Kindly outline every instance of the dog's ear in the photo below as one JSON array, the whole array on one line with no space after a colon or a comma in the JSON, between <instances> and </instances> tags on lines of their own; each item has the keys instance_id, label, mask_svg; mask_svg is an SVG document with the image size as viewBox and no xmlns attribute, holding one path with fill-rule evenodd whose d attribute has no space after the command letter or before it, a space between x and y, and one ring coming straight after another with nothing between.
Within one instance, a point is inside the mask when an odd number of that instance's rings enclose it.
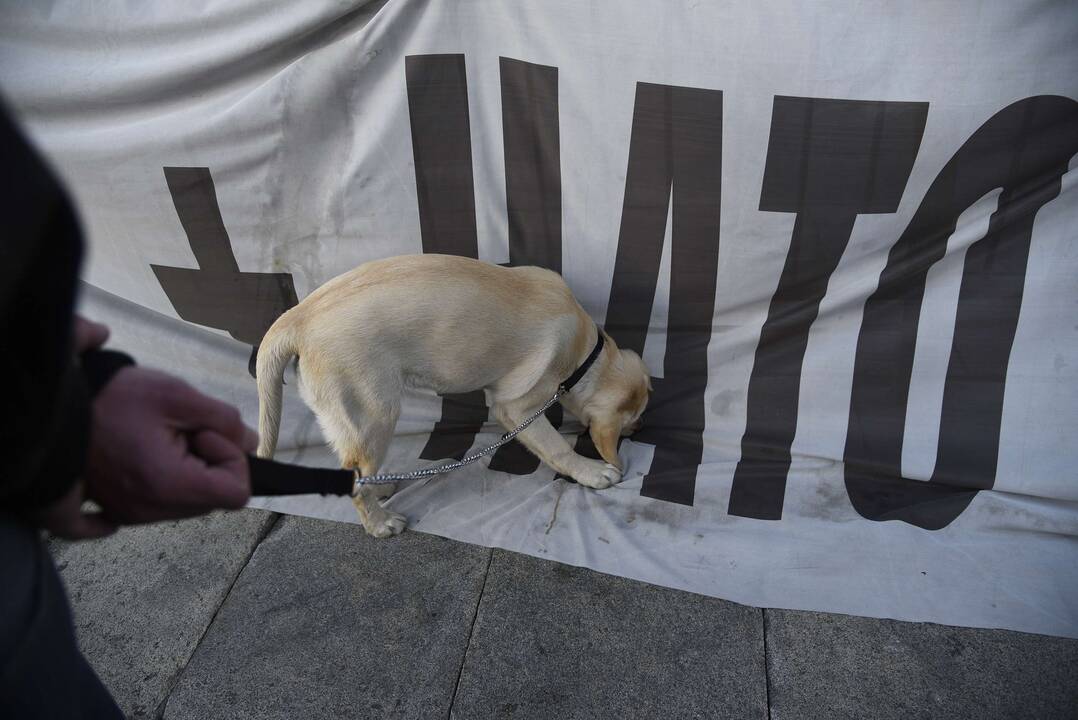
<instances>
[{"instance_id":1,"label":"dog's ear","mask_svg":"<svg viewBox=\"0 0 1078 720\"><path fill-rule=\"evenodd\" d=\"M617 451L620 434L619 429L615 426L593 421L589 428L589 433L596 448L603 459L608 463L622 471L623 467Z\"/></svg>"}]
</instances>

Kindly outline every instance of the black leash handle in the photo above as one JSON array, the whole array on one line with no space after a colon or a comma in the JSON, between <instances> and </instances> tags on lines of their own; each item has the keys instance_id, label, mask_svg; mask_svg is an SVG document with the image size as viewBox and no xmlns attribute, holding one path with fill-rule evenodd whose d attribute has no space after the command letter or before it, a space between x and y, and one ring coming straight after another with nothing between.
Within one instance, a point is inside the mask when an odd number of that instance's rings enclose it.
<instances>
[{"instance_id":1,"label":"black leash handle","mask_svg":"<svg viewBox=\"0 0 1078 720\"><path fill-rule=\"evenodd\" d=\"M252 496L279 496L313 494L346 496L351 494L355 477L352 471L341 469L315 468L294 465L248 455L248 459Z\"/></svg>"}]
</instances>

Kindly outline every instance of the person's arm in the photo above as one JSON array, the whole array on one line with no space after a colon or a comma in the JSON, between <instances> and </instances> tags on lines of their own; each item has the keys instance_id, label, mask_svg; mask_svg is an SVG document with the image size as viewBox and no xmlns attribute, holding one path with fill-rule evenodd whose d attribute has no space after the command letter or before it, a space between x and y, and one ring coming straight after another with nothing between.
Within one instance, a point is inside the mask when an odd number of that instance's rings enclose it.
<instances>
[{"instance_id":1,"label":"person's arm","mask_svg":"<svg viewBox=\"0 0 1078 720\"><path fill-rule=\"evenodd\" d=\"M108 334L105 327L74 317L75 287L83 245L72 206L56 179L27 143L0 104L0 140L4 161L0 166L0 215L7 225L0 246L0 390L5 399L0 417L0 512L23 517L67 538L97 537L111 532L117 525L193 516L218 508L237 508L246 503L250 492L246 452L253 451L258 442L235 408L206 396L175 377L132 365L128 356L100 349ZM89 498L100 506L100 512L84 512L82 503Z\"/></svg>"},{"instance_id":2,"label":"person's arm","mask_svg":"<svg viewBox=\"0 0 1078 720\"><path fill-rule=\"evenodd\" d=\"M0 469L0 510L25 517L55 501L69 490L82 468L88 444L90 409L88 392L72 346L72 310L81 249L79 230L70 204L51 172L28 144L7 113L0 106L0 146L3 150L0 166L0 213L5 225L0 245L0 376Z\"/></svg>"}]
</instances>

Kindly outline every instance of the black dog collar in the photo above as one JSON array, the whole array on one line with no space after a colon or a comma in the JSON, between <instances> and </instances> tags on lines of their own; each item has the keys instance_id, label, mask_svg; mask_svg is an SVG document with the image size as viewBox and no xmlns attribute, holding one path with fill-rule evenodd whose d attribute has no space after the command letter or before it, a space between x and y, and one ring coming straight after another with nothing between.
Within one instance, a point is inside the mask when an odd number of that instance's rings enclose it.
<instances>
[{"instance_id":1,"label":"black dog collar","mask_svg":"<svg viewBox=\"0 0 1078 720\"><path fill-rule=\"evenodd\" d=\"M603 331L597 327L597 342L589 355L581 366L568 378L561 384L560 389L563 393L569 391L572 387L578 383L591 366L592 366L602 350L605 343Z\"/></svg>"}]
</instances>

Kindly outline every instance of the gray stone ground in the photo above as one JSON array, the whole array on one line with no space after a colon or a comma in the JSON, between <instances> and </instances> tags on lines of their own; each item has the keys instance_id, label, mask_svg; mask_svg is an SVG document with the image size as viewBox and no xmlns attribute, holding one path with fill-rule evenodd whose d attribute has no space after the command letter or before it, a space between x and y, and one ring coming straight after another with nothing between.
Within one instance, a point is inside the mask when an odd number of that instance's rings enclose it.
<instances>
[{"instance_id":1,"label":"gray stone ground","mask_svg":"<svg viewBox=\"0 0 1078 720\"><path fill-rule=\"evenodd\" d=\"M803 612L757 609L518 555L409 532L389 542L370 539L357 526L247 510L190 521L127 529L101 542L50 543L72 599L79 639L87 656L129 717L166 719L271 718L715 718L792 720L806 718L1078 718L1078 641L1021 634Z\"/></svg>"}]
</instances>

